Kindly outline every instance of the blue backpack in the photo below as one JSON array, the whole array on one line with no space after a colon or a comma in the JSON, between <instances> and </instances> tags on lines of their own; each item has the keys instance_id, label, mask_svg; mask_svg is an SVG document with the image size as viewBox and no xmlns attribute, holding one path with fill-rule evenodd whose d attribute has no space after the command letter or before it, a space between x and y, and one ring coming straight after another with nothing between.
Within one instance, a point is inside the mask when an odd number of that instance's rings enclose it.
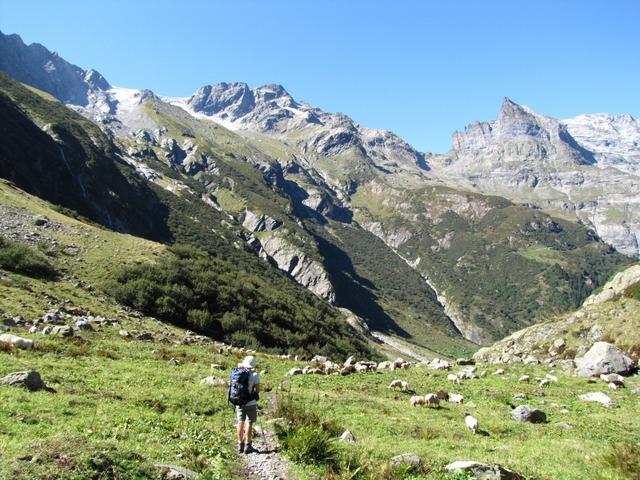
<instances>
[{"instance_id":1,"label":"blue backpack","mask_svg":"<svg viewBox=\"0 0 640 480\"><path fill-rule=\"evenodd\" d=\"M231 373L228 395L228 401L232 404L238 406L243 406L253 399L253 394L249 390L249 379L251 374L251 370L246 368L234 368Z\"/></svg>"}]
</instances>

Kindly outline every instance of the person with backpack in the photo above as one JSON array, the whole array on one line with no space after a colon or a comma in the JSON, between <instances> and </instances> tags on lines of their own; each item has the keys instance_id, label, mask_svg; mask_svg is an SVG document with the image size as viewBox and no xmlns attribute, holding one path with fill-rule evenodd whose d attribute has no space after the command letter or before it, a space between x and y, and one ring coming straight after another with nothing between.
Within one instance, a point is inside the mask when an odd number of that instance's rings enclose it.
<instances>
[{"instance_id":1,"label":"person with backpack","mask_svg":"<svg viewBox=\"0 0 640 480\"><path fill-rule=\"evenodd\" d=\"M255 370L257 364L254 356L246 356L241 364L231 372L228 399L231 404L235 405L237 420L237 428L238 452L247 454L257 452L252 446L253 425L257 420L257 400L259 400L260 382L259 374Z\"/></svg>"}]
</instances>

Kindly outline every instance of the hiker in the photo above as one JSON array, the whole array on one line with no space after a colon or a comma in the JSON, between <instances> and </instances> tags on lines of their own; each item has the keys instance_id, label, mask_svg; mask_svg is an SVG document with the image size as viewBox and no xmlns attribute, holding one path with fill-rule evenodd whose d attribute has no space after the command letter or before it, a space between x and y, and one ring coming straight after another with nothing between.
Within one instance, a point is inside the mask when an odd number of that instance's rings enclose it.
<instances>
[{"instance_id":1,"label":"hiker","mask_svg":"<svg viewBox=\"0 0 640 480\"><path fill-rule=\"evenodd\" d=\"M253 424L257 421L257 400L259 399L260 383L260 378L258 374L255 370L257 364L254 356L246 356L241 364L236 368L232 370L231 374L228 399L235 407L237 419L237 428L238 452L246 454L256 452L252 445Z\"/></svg>"}]
</instances>

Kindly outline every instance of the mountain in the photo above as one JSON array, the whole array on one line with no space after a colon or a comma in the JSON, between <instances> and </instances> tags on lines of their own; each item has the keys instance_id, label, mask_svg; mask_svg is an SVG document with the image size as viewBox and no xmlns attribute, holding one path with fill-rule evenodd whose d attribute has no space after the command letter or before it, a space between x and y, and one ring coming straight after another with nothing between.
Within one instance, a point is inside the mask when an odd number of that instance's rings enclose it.
<instances>
[{"instance_id":1,"label":"mountain","mask_svg":"<svg viewBox=\"0 0 640 480\"><path fill-rule=\"evenodd\" d=\"M503 196L517 202L530 204L567 219L577 220L595 229L599 236L625 255L637 257L639 253L640 218L640 123L628 115L612 116L604 114L584 115L568 120L557 120L505 99L496 120L492 122L477 122L454 134L452 151L430 159L434 174L445 182L482 193Z\"/></svg>"},{"instance_id":2,"label":"mountain","mask_svg":"<svg viewBox=\"0 0 640 480\"><path fill-rule=\"evenodd\" d=\"M463 176L452 181L443 172L446 161L418 152L391 132L364 128L344 114L324 112L294 98L281 86L271 85L250 89L246 84L221 84L204 86L188 98L161 98L149 91L112 87L92 90L85 103L68 103L65 111L75 110L99 129L118 168L132 174L160 199L168 213L164 223L171 241L196 244L213 252L249 251L327 301L343 309L356 325L366 324L370 329L428 353L449 356L472 351L475 344L486 343L557 313L576 308L588 294L628 260L598 239L584 226L502 198L473 191ZM532 130L527 124L530 113L514 104L506 107L501 129L516 136L529 135L562 149L562 158L574 165L588 164L582 147L565 142L566 130L545 119ZM29 162L14 151L14 161Z\"/></svg>"},{"instance_id":3,"label":"mountain","mask_svg":"<svg viewBox=\"0 0 640 480\"><path fill-rule=\"evenodd\" d=\"M18 35L6 35L0 32L0 69L19 81L33 86L52 95L65 103L80 105L86 105L89 101L90 96L95 92L109 89L110 85L100 73L94 70L84 70L68 62L55 53L51 52L43 46L37 43L26 45Z\"/></svg>"}]
</instances>

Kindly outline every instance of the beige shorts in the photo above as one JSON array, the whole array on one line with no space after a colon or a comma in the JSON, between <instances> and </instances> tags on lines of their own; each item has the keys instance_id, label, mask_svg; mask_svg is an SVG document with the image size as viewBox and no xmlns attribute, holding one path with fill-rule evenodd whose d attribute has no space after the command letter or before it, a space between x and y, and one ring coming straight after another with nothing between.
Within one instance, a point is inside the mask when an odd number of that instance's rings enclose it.
<instances>
[{"instance_id":1,"label":"beige shorts","mask_svg":"<svg viewBox=\"0 0 640 480\"><path fill-rule=\"evenodd\" d=\"M238 421L244 421L248 419L250 424L257 422L257 404L253 405L243 406L236 406L236 415Z\"/></svg>"}]
</instances>

